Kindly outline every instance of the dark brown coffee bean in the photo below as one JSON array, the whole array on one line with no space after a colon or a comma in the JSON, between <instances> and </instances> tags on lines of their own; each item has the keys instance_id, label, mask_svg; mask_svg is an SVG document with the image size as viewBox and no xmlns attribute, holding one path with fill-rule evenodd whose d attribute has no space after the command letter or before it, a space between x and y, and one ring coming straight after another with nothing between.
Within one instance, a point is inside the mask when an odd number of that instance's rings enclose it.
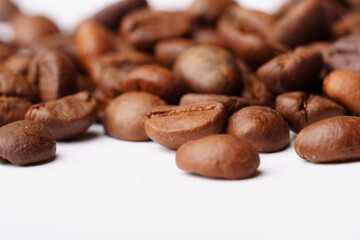
<instances>
[{"instance_id":1,"label":"dark brown coffee bean","mask_svg":"<svg viewBox=\"0 0 360 240\"><path fill-rule=\"evenodd\" d=\"M233 114L228 121L227 132L228 133L244 139L254 146L257 151L264 152L275 152L284 149L289 143L289 129L286 122L279 113L274 110L267 107L259 106L249 106L251 107L246 107Z\"/></svg>"},{"instance_id":2,"label":"dark brown coffee bean","mask_svg":"<svg viewBox=\"0 0 360 240\"><path fill-rule=\"evenodd\" d=\"M119 1L106 7L95 14L91 19L101 24L110 29L114 29L118 28L120 22L123 17L130 11L140 7L146 7L147 5L147 1L145 0L125 0L123 1Z\"/></svg>"},{"instance_id":3,"label":"dark brown coffee bean","mask_svg":"<svg viewBox=\"0 0 360 240\"><path fill-rule=\"evenodd\" d=\"M14 73L21 74L21 75L26 76L28 72L28 70L30 63L34 56L31 54L14 54L9 57L8 57L6 61L4 61L3 66L9 70Z\"/></svg>"},{"instance_id":4,"label":"dark brown coffee bean","mask_svg":"<svg viewBox=\"0 0 360 240\"><path fill-rule=\"evenodd\" d=\"M48 160L55 156L56 150L56 143L54 138L43 124L31 121L23 120L8 124L0 128L0 157L10 162L15 165L25 165Z\"/></svg>"},{"instance_id":5,"label":"dark brown coffee bean","mask_svg":"<svg viewBox=\"0 0 360 240\"><path fill-rule=\"evenodd\" d=\"M133 11L124 17L121 24L120 29L121 33L137 48L146 50L152 48L156 42L164 39L176 37L180 37L188 33L191 27L191 23L186 13L180 12L167 12L153 11L147 8L137 10Z\"/></svg>"},{"instance_id":6,"label":"dark brown coffee bean","mask_svg":"<svg viewBox=\"0 0 360 240\"><path fill-rule=\"evenodd\" d=\"M59 33L58 27L49 19L45 17L41 16L32 16L19 14L13 17L11 23L15 33L15 42L22 46L26 46L30 44L43 36L55 34Z\"/></svg>"},{"instance_id":7,"label":"dark brown coffee bean","mask_svg":"<svg viewBox=\"0 0 360 240\"><path fill-rule=\"evenodd\" d=\"M9 123L24 119L25 114L32 104L31 102L23 98L0 96L0 127Z\"/></svg>"},{"instance_id":8,"label":"dark brown coffee bean","mask_svg":"<svg viewBox=\"0 0 360 240\"><path fill-rule=\"evenodd\" d=\"M168 67L172 67L175 61L179 55L180 55L188 49L196 45L192 40L183 38L172 38L174 39L169 39L161 41L158 42L155 46L155 58L161 63Z\"/></svg>"},{"instance_id":9,"label":"dark brown coffee bean","mask_svg":"<svg viewBox=\"0 0 360 240\"><path fill-rule=\"evenodd\" d=\"M191 48L179 56L174 65L174 70L185 82L190 89L195 92L202 93L229 94L236 93L240 90L242 83L241 75L234 58L228 51L220 47L208 45L200 45Z\"/></svg>"},{"instance_id":10,"label":"dark brown coffee bean","mask_svg":"<svg viewBox=\"0 0 360 240\"><path fill-rule=\"evenodd\" d=\"M360 35L349 35L351 36L344 37L340 39L332 45L328 53L324 59L327 67L332 70L336 70L340 69L349 70L360 71Z\"/></svg>"},{"instance_id":11,"label":"dark brown coffee bean","mask_svg":"<svg viewBox=\"0 0 360 240\"><path fill-rule=\"evenodd\" d=\"M210 24L215 23L223 11L229 6L235 3L234 2L233 0L195 0L188 10L187 12L191 17L193 19L201 23Z\"/></svg>"},{"instance_id":12,"label":"dark brown coffee bean","mask_svg":"<svg viewBox=\"0 0 360 240\"><path fill-rule=\"evenodd\" d=\"M66 55L60 51L53 50L53 51L44 52L36 55L31 62L29 68L28 77L28 81L39 87L40 100L44 102L54 100L73 93L77 90L77 83L76 79L77 75L76 69L71 59Z\"/></svg>"},{"instance_id":13,"label":"dark brown coffee bean","mask_svg":"<svg viewBox=\"0 0 360 240\"><path fill-rule=\"evenodd\" d=\"M107 134L115 138L123 140L134 141L144 141L149 140L149 138L145 131L144 123L146 118L146 113L156 106L167 105L164 101L157 96L150 93L144 92L129 92L121 95L113 100L106 109L105 113L104 122L104 127Z\"/></svg>"},{"instance_id":14,"label":"dark brown coffee bean","mask_svg":"<svg viewBox=\"0 0 360 240\"><path fill-rule=\"evenodd\" d=\"M332 32L335 37L341 37L352 34L360 34L360 14L358 13L350 13L337 20L332 26Z\"/></svg>"},{"instance_id":15,"label":"dark brown coffee bean","mask_svg":"<svg viewBox=\"0 0 360 240\"><path fill-rule=\"evenodd\" d=\"M178 103L181 96L185 91L185 86L181 79L166 68L154 65L144 65L136 68L128 74L124 80L123 85L123 92L138 91L142 91L149 92L158 96L170 103Z\"/></svg>"},{"instance_id":16,"label":"dark brown coffee bean","mask_svg":"<svg viewBox=\"0 0 360 240\"><path fill-rule=\"evenodd\" d=\"M148 136L155 142L172 149L176 149L186 142L210 135L217 134L221 132L226 121L226 111L222 104L213 102L215 103L206 103L181 106L163 106L152 109L150 113L148 113L145 123L145 129Z\"/></svg>"},{"instance_id":17,"label":"dark brown coffee bean","mask_svg":"<svg viewBox=\"0 0 360 240\"><path fill-rule=\"evenodd\" d=\"M358 0L345 0L351 9L351 10L358 11L360 10L360 1Z\"/></svg>"},{"instance_id":18,"label":"dark brown coffee bean","mask_svg":"<svg viewBox=\"0 0 360 240\"><path fill-rule=\"evenodd\" d=\"M154 60L151 55L135 52L119 52L115 53L108 53L94 59L92 62L90 70L90 75L92 80L95 84L107 97L112 98L117 96L123 92L123 82L128 73L137 67L147 64L153 64Z\"/></svg>"},{"instance_id":19,"label":"dark brown coffee bean","mask_svg":"<svg viewBox=\"0 0 360 240\"><path fill-rule=\"evenodd\" d=\"M260 164L260 160L259 155L255 149L248 143L244 140L227 134L221 135L214 135L191 141L183 145L177 150L176 157L176 162L178 167L183 170L209 177L225 179L242 179L251 177L255 174L256 170Z\"/></svg>"},{"instance_id":20,"label":"dark brown coffee bean","mask_svg":"<svg viewBox=\"0 0 360 240\"><path fill-rule=\"evenodd\" d=\"M217 26L217 30L219 34L236 54L238 56L251 65L256 67L266 62L278 54L287 50L285 47L278 44L269 42L265 35L266 32L270 27L274 19L273 17L264 13L253 10L249 10L241 8L237 5L233 5L226 10L219 20Z\"/></svg>"},{"instance_id":21,"label":"dark brown coffee bean","mask_svg":"<svg viewBox=\"0 0 360 240\"><path fill-rule=\"evenodd\" d=\"M81 92L74 95L67 96L57 100L38 104L31 107L25 115L25 119L43 123L54 136L58 140L69 139L80 135L86 131L97 119L97 103L95 99L91 97L91 94L87 92Z\"/></svg>"},{"instance_id":22,"label":"dark brown coffee bean","mask_svg":"<svg viewBox=\"0 0 360 240\"><path fill-rule=\"evenodd\" d=\"M276 99L276 109L284 118L289 124L292 130L298 132L307 126L324 119L336 116L346 115L347 112L345 108L338 104L328 99L318 95L308 94L305 92L290 92L279 95Z\"/></svg>"},{"instance_id":23,"label":"dark brown coffee bean","mask_svg":"<svg viewBox=\"0 0 360 240\"><path fill-rule=\"evenodd\" d=\"M347 70L338 70L329 74L325 79L323 83L323 91L332 99L340 103L346 107L360 117L360 97L359 93L360 89L360 73L355 71Z\"/></svg>"},{"instance_id":24,"label":"dark brown coffee bean","mask_svg":"<svg viewBox=\"0 0 360 240\"><path fill-rule=\"evenodd\" d=\"M192 36L193 40L198 44L209 45L215 45L221 47L227 47L225 42L220 36L217 32L217 31L211 28L202 27L200 28L196 28L193 33Z\"/></svg>"},{"instance_id":25,"label":"dark brown coffee bean","mask_svg":"<svg viewBox=\"0 0 360 240\"><path fill-rule=\"evenodd\" d=\"M261 80L266 84L269 89L279 93L288 91L305 89L315 83L319 78L323 65L322 54L316 50L300 47L293 51L279 56L271 60L262 66L257 70L257 74L260 80Z\"/></svg>"},{"instance_id":26,"label":"dark brown coffee bean","mask_svg":"<svg viewBox=\"0 0 360 240\"><path fill-rule=\"evenodd\" d=\"M200 94L191 93L183 95L180 101L180 105L187 105L200 103L209 102L218 102L222 104L225 108L228 115L229 116L240 109L249 105L248 101L244 98L237 97L233 96L222 95L216 94Z\"/></svg>"},{"instance_id":27,"label":"dark brown coffee bean","mask_svg":"<svg viewBox=\"0 0 360 240\"><path fill-rule=\"evenodd\" d=\"M342 116L335 117L322 120L307 127L300 131L295 140L295 149L297 154L302 158L315 163L334 162L355 160L359 160L360 156L360 137L359 133L360 121L360 117Z\"/></svg>"},{"instance_id":28,"label":"dark brown coffee bean","mask_svg":"<svg viewBox=\"0 0 360 240\"><path fill-rule=\"evenodd\" d=\"M20 13L19 9L12 1L8 0L0 0L0 21L7 21L11 19L14 15Z\"/></svg>"}]
</instances>

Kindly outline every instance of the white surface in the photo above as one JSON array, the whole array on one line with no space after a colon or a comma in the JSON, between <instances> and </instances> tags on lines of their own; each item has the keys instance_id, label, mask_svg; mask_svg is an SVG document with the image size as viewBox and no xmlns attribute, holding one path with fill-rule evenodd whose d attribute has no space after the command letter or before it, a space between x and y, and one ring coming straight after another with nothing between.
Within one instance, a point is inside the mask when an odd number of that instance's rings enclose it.
<instances>
[{"instance_id":1,"label":"white surface","mask_svg":"<svg viewBox=\"0 0 360 240\"><path fill-rule=\"evenodd\" d=\"M175 163L175 152L164 148L152 142L136 143L115 140L103 135L103 128L95 124L85 136L75 141L58 143L57 156L54 161L37 166L21 167L0 163L0 240L23 239L50 240L63 239L168 239L215 239L219 240L228 239L302 239L360 239L358 227L360 220L360 196L358 184L360 180L360 162L319 165L309 163L297 157L291 146L284 152L273 154L261 154L260 174L254 178L240 181L226 181L209 179L188 174L178 169ZM102 5L106 1L72 1L18 0L26 6L30 6L32 1L34 11L42 6L44 11L51 12L54 18L64 26L82 14L76 14L81 11L85 13L93 11L92 5ZM269 4L276 1L257 1L251 0L252 4ZM68 19L64 19L63 11L68 11ZM153 1L161 6L161 1Z\"/></svg>"}]
</instances>

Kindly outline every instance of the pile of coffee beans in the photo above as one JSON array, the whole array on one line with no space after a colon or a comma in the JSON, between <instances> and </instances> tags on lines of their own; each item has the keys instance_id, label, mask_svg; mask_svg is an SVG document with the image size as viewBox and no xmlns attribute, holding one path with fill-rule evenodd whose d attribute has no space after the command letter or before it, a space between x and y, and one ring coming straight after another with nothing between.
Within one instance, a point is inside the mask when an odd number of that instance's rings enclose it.
<instances>
[{"instance_id":1,"label":"pile of coffee beans","mask_svg":"<svg viewBox=\"0 0 360 240\"><path fill-rule=\"evenodd\" d=\"M29 15L9 0L0 0L0 20L9 24L15 33L12 42L0 42L0 158L16 165L24 165L53 159L56 151L56 142L76 138L96 122L103 124L106 134L114 138L127 141L153 141L176 151L176 163L180 169L208 177L228 179L241 179L255 176L260 163L259 152L278 152L290 147L290 130L297 133L294 145L296 153L302 158L315 163L351 161L360 159L360 77L360 0L291 0L274 15L244 8L232 0L197 0L185 11L168 12L151 9L145 0L124 0L107 7L80 23L74 32L69 34L62 33L54 22L43 16Z\"/></svg>"}]
</instances>

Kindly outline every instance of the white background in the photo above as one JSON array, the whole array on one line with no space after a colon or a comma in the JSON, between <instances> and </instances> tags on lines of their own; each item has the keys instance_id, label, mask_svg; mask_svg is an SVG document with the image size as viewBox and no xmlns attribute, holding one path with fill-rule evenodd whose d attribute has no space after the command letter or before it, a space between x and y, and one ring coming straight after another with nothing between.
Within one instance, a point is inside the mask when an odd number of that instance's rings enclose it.
<instances>
[{"instance_id":1,"label":"white background","mask_svg":"<svg viewBox=\"0 0 360 240\"><path fill-rule=\"evenodd\" d=\"M175 162L175 152L164 148L152 142L136 143L115 140L105 136L101 125L94 125L85 136L71 142L58 143L57 156L55 160L46 164L24 167L19 167L0 162L0 239L34 239L38 240L71 239L194 239L300 239L360 239L359 225L360 221L360 162L321 165L309 163L297 157L292 147L294 136L290 147L284 152L272 154L261 154L261 162L258 175L251 179L239 181L228 181L209 179L185 173L177 168ZM89 0L85 1L75 0L52 1L46 0L17 0L25 9L32 13L49 13L52 18L64 28L68 29L100 7L111 1ZM157 8L173 9L177 6L186 7L190 1L155 0L150 2ZM272 11L280 1L249 0L246 5Z\"/></svg>"}]
</instances>

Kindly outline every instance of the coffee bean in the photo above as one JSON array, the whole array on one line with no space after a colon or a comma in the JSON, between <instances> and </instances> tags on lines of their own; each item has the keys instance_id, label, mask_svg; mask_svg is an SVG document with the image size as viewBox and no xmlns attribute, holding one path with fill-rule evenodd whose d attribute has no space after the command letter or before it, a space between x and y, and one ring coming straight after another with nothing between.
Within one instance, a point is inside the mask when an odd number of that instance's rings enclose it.
<instances>
[{"instance_id":1,"label":"coffee bean","mask_svg":"<svg viewBox=\"0 0 360 240\"><path fill-rule=\"evenodd\" d=\"M300 157L312 162L318 163L329 162L336 162L354 160L358 160L360 157L360 137L359 133L360 119L359 117L344 116L338 116L319 121L303 129L297 136L295 140L295 148L296 152Z\"/></svg>"},{"instance_id":2,"label":"coffee bean","mask_svg":"<svg viewBox=\"0 0 360 240\"><path fill-rule=\"evenodd\" d=\"M1 96L0 97L0 127L9 123L24 119L25 114L32 104L32 103L24 98L2 96Z\"/></svg>"},{"instance_id":3,"label":"coffee bean","mask_svg":"<svg viewBox=\"0 0 360 240\"><path fill-rule=\"evenodd\" d=\"M136 91L143 91L152 93L160 97L170 103L178 103L181 96L185 91L185 87L181 79L170 71L165 68L159 66L153 65L145 65L137 68L130 72L124 80L123 85L123 92Z\"/></svg>"},{"instance_id":4,"label":"coffee bean","mask_svg":"<svg viewBox=\"0 0 360 240\"><path fill-rule=\"evenodd\" d=\"M171 38L173 39L168 39L161 41L158 42L155 46L155 58L161 63L168 67L172 67L175 61L179 55L180 55L188 49L196 45L192 40L183 38Z\"/></svg>"},{"instance_id":5,"label":"coffee bean","mask_svg":"<svg viewBox=\"0 0 360 240\"><path fill-rule=\"evenodd\" d=\"M200 94L190 93L182 96L180 101L180 105L187 105L199 103L210 102L218 102L222 104L225 108L228 115L229 116L233 115L232 114L240 109L245 107L249 105L248 101L244 98L237 97L217 94Z\"/></svg>"},{"instance_id":6,"label":"coffee bean","mask_svg":"<svg viewBox=\"0 0 360 240\"><path fill-rule=\"evenodd\" d=\"M192 19L197 21L200 23L211 24L216 22L218 18L225 9L229 6L235 3L234 2L233 0L195 0L188 10L188 14L190 15Z\"/></svg>"},{"instance_id":7,"label":"coffee bean","mask_svg":"<svg viewBox=\"0 0 360 240\"><path fill-rule=\"evenodd\" d=\"M20 12L18 8L12 1L8 0L0 0L0 21L7 21L11 19L14 15L19 13Z\"/></svg>"},{"instance_id":8,"label":"coffee bean","mask_svg":"<svg viewBox=\"0 0 360 240\"><path fill-rule=\"evenodd\" d=\"M338 104L324 97L318 95L308 94L305 92L290 92L279 95L276 99L276 109L284 118L289 124L292 130L298 132L307 126L324 119L336 116L346 115L347 112L345 108Z\"/></svg>"},{"instance_id":9,"label":"coffee bean","mask_svg":"<svg viewBox=\"0 0 360 240\"><path fill-rule=\"evenodd\" d=\"M178 167L183 170L209 177L227 179L242 179L252 177L255 173L260 163L259 155L253 147L243 139L237 138L231 135L223 134L225 135L213 135L202 138L186 143L179 148L176 154L176 162Z\"/></svg>"},{"instance_id":10,"label":"coffee bean","mask_svg":"<svg viewBox=\"0 0 360 240\"><path fill-rule=\"evenodd\" d=\"M264 152L275 152L284 149L289 143L289 129L286 122L279 113L274 110L267 107L259 106L250 106L242 109L232 115L229 120L226 132L233 135L244 139L254 146L257 151Z\"/></svg>"},{"instance_id":11,"label":"coffee bean","mask_svg":"<svg viewBox=\"0 0 360 240\"><path fill-rule=\"evenodd\" d=\"M257 74L260 80L261 80L266 84L268 88L276 92L280 93L288 91L299 90L305 89L315 83L319 78L323 66L323 62L321 53L315 50L307 48L299 47L293 51L279 56L271 60L262 66L257 70Z\"/></svg>"},{"instance_id":12,"label":"coffee bean","mask_svg":"<svg viewBox=\"0 0 360 240\"><path fill-rule=\"evenodd\" d=\"M7 58L11 55L17 50L15 46L13 44L7 43L0 41L0 64Z\"/></svg>"},{"instance_id":13,"label":"coffee bean","mask_svg":"<svg viewBox=\"0 0 360 240\"><path fill-rule=\"evenodd\" d=\"M128 92L130 93L125 93L114 99L107 108L105 114L104 123L104 127L107 134L115 138L124 140L133 141L144 141L149 140L149 138L145 131L144 123L146 117L146 113L156 106L166 105L166 103L158 97L152 94L144 92Z\"/></svg>"},{"instance_id":14,"label":"coffee bean","mask_svg":"<svg viewBox=\"0 0 360 240\"><path fill-rule=\"evenodd\" d=\"M169 12L153 11L147 8L136 10L131 12L125 16L121 23L120 30L122 35L128 39L136 48L147 50L152 48L157 41L163 40L168 38L179 37L183 36L189 32L191 27L190 21L186 13L180 12Z\"/></svg>"},{"instance_id":15,"label":"coffee bean","mask_svg":"<svg viewBox=\"0 0 360 240\"><path fill-rule=\"evenodd\" d=\"M14 73L20 74L24 76L27 76L29 66L34 56L31 54L13 54L4 61L3 66L9 70Z\"/></svg>"},{"instance_id":16,"label":"coffee bean","mask_svg":"<svg viewBox=\"0 0 360 240\"><path fill-rule=\"evenodd\" d=\"M51 101L76 92L77 88L76 82L77 73L74 64L70 58L62 52L54 50L52 51L44 52L36 55L31 62L29 68L28 77L28 81L36 85L39 89L40 100L44 102Z\"/></svg>"},{"instance_id":17,"label":"coffee bean","mask_svg":"<svg viewBox=\"0 0 360 240\"><path fill-rule=\"evenodd\" d=\"M91 97L91 94L87 92L81 92L74 95L67 96L54 101L50 101L46 103L42 103L32 106L27 112L24 119L43 123L54 136L57 140L61 140L73 138L78 136L85 132L93 124L97 118L97 103L95 99Z\"/></svg>"},{"instance_id":18,"label":"coffee bean","mask_svg":"<svg viewBox=\"0 0 360 240\"><path fill-rule=\"evenodd\" d=\"M48 160L55 156L56 150L56 143L54 138L43 124L31 121L23 120L8 124L0 128L0 157L10 162L15 165L25 165Z\"/></svg>"},{"instance_id":19,"label":"coffee bean","mask_svg":"<svg viewBox=\"0 0 360 240\"><path fill-rule=\"evenodd\" d=\"M332 99L342 104L357 115L360 116L360 104L359 106L360 98L359 92L360 88L360 73L355 71L347 70L338 70L329 74L325 79L323 85L323 91Z\"/></svg>"},{"instance_id":20,"label":"coffee bean","mask_svg":"<svg viewBox=\"0 0 360 240\"><path fill-rule=\"evenodd\" d=\"M185 81L187 85L193 92L204 93L227 94L236 93L240 90L242 83L241 74L231 53L220 47L208 45L200 45L191 48L179 56L174 65L174 71Z\"/></svg>"},{"instance_id":21,"label":"coffee bean","mask_svg":"<svg viewBox=\"0 0 360 240\"><path fill-rule=\"evenodd\" d=\"M147 115L145 122L145 129L148 136L155 142L169 148L176 149L186 142L206 136L220 133L222 130L226 120L226 111L222 104L213 102L215 103L207 103L179 106L162 106L152 109Z\"/></svg>"},{"instance_id":22,"label":"coffee bean","mask_svg":"<svg viewBox=\"0 0 360 240\"><path fill-rule=\"evenodd\" d=\"M227 46L225 42L222 38L217 32L217 31L211 28L202 27L198 27L193 31L192 38L197 44L208 45L213 45L225 48Z\"/></svg>"},{"instance_id":23,"label":"coffee bean","mask_svg":"<svg viewBox=\"0 0 360 240\"><path fill-rule=\"evenodd\" d=\"M357 13L350 13L346 15L345 15L332 24L331 29L332 27L332 32L335 37L342 37L347 35L356 34L360 34L360 17L359 13L355 12Z\"/></svg>"}]
</instances>

